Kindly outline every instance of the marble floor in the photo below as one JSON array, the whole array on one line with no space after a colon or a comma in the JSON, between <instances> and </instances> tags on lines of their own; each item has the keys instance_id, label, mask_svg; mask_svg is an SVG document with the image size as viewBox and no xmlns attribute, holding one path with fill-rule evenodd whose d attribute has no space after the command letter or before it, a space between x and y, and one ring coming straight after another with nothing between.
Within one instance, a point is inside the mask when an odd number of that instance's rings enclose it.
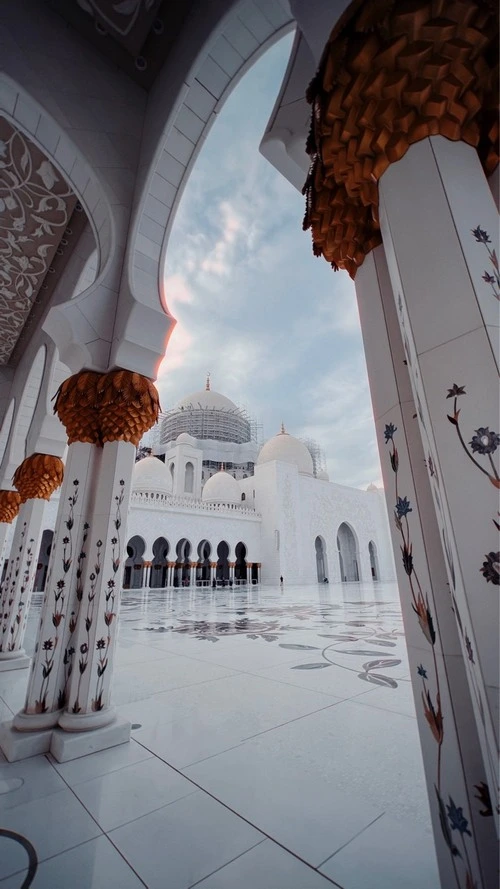
<instances>
[{"instance_id":1,"label":"marble floor","mask_svg":"<svg viewBox=\"0 0 500 889\"><path fill-rule=\"evenodd\" d=\"M125 591L123 595L113 694L118 713L132 722L131 743L60 765L45 755L9 765L0 752L0 828L22 835L25 845L0 833L0 887L10 889L134 889L328 889L438 889L439 883L398 596L394 585L335 584L305 587L255 587L234 589ZM0 674L0 719L7 719L23 705L27 670ZM35 595L30 614L27 648L32 644L42 596Z\"/></svg>"}]
</instances>

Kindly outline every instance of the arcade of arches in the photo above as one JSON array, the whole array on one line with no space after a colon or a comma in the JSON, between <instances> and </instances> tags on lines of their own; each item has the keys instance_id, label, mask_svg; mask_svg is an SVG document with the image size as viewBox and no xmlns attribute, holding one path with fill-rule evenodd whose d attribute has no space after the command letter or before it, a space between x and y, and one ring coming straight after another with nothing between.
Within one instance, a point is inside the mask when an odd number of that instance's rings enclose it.
<instances>
[{"instance_id":1,"label":"arcade of arches","mask_svg":"<svg viewBox=\"0 0 500 889\"><path fill-rule=\"evenodd\" d=\"M188 538L182 538L174 545L164 536L157 537L152 545L153 559L149 561L145 559L146 543L141 536L135 535L128 540L124 565L123 588L128 589L180 587L195 586L257 584L260 579L260 563L247 562L247 546L240 540L234 548L234 561L230 561L230 547L224 539L216 545L212 559L212 546L208 540L202 539L194 549ZM338 529L336 540L339 574L334 569L332 577L345 583L360 581L358 544L355 532L348 523L342 522ZM42 535L34 587L38 592L45 589L53 532L47 528ZM317 578L319 584L329 580L327 543L319 534L314 541ZM376 582L380 579L376 544L370 539L368 546L371 579Z\"/></svg>"},{"instance_id":2,"label":"arcade of arches","mask_svg":"<svg viewBox=\"0 0 500 889\"><path fill-rule=\"evenodd\" d=\"M123 582L124 589L130 589L180 587L236 586L244 584L257 584L260 580L260 563L247 561L247 548L244 542L239 541L234 548L234 562L230 556L230 547L225 540L221 540L215 547L206 539L201 540L195 548L187 538L181 538L174 544L162 536L157 538L152 545L153 559L149 561L144 559L146 544L142 537L136 535L128 540Z\"/></svg>"}]
</instances>

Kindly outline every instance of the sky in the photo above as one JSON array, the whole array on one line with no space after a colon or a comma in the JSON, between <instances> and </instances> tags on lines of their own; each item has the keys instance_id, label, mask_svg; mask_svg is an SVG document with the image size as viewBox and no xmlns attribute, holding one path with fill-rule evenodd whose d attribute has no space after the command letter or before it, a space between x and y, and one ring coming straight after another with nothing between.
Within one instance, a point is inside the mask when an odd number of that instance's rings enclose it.
<instances>
[{"instance_id":1,"label":"sky","mask_svg":"<svg viewBox=\"0 0 500 889\"><path fill-rule=\"evenodd\" d=\"M262 425L263 441L278 433L282 420L288 433L316 440L325 453L330 480L357 487L382 483L362 341L353 283L344 271L334 273L325 259L313 257L310 232L302 232L304 198L258 152L286 66L292 38L289 34L262 56L231 93L210 132L194 166L177 211L166 254L165 291L170 313L177 319L157 381L163 411L171 408L183 397L204 388L207 372L211 373L211 387L248 410Z\"/></svg>"}]
</instances>

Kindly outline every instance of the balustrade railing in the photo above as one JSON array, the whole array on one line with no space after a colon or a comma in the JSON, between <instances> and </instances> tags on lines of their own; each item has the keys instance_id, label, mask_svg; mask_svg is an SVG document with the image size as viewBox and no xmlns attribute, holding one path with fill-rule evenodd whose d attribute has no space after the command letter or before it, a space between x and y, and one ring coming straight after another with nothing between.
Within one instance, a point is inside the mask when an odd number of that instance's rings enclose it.
<instances>
[{"instance_id":1,"label":"balustrade railing","mask_svg":"<svg viewBox=\"0 0 500 889\"><path fill-rule=\"evenodd\" d=\"M261 517L254 509L250 507L232 503L211 503L198 499L168 494L161 492L147 492L133 491L131 497L131 506L166 510L174 508L196 511L216 513L228 515L236 513L239 515L245 515L253 517Z\"/></svg>"}]
</instances>

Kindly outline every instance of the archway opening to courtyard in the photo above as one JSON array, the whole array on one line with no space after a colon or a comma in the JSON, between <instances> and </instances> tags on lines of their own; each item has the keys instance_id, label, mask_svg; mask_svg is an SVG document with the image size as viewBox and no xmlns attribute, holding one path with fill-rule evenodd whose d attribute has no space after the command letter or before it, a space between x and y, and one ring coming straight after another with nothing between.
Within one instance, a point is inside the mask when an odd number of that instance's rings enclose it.
<instances>
[{"instance_id":1,"label":"archway opening to courtyard","mask_svg":"<svg viewBox=\"0 0 500 889\"><path fill-rule=\"evenodd\" d=\"M45 589L50 555L52 547L54 532L49 529L45 529L42 535L37 565L34 585L33 587L34 591L43 592Z\"/></svg>"},{"instance_id":2,"label":"archway opening to courtyard","mask_svg":"<svg viewBox=\"0 0 500 889\"><path fill-rule=\"evenodd\" d=\"M247 563L246 561L247 549L244 543L240 541L237 544L235 550L235 561L234 574L235 584L247 584Z\"/></svg>"},{"instance_id":3,"label":"archway opening to courtyard","mask_svg":"<svg viewBox=\"0 0 500 889\"><path fill-rule=\"evenodd\" d=\"M129 539L126 550L127 556L124 567L124 572L123 587L126 589L139 589L143 587L144 569L144 561L143 557L145 550L145 541L139 535L135 535Z\"/></svg>"},{"instance_id":4,"label":"archway opening to courtyard","mask_svg":"<svg viewBox=\"0 0 500 889\"><path fill-rule=\"evenodd\" d=\"M338 529L337 538L337 544L339 556L340 570L340 577L342 582L356 582L360 579L359 575L358 552L356 539L352 528L347 523L343 522Z\"/></svg>"},{"instance_id":5,"label":"archway opening to courtyard","mask_svg":"<svg viewBox=\"0 0 500 889\"><path fill-rule=\"evenodd\" d=\"M174 587L189 586L190 584L191 563L190 559L191 549L191 543L185 538L181 538L178 542L176 548L176 559L174 571Z\"/></svg>"},{"instance_id":6,"label":"archway opening to courtyard","mask_svg":"<svg viewBox=\"0 0 500 889\"><path fill-rule=\"evenodd\" d=\"M229 579L229 546L226 541L222 541L218 544L217 551L218 560L217 558L216 576L217 582L228 583Z\"/></svg>"},{"instance_id":7,"label":"archway opening to courtyard","mask_svg":"<svg viewBox=\"0 0 500 889\"><path fill-rule=\"evenodd\" d=\"M369 552L371 574L372 580L376 581L380 580L380 575L379 570L377 548L374 542L370 541L368 546Z\"/></svg>"},{"instance_id":8,"label":"archway opening to courtyard","mask_svg":"<svg viewBox=\"0 0 500 889\"><path fill-rule=\"evenodd\" d=\"M205 539L199 543L197 550L198 556L196 571L196 585L208 586L210 582L211 564L210 566L211 544Z\"/></svg>"},{"instance_id":9,"label":"archway opening to courtyard","mask_svg":"<svg viewBox=\"0 0 500 889\"><path fill-rule=\"evenodd\" d=\"M326 549L326 545L323 537L318 535L315 540L316 563L317 577L318 583L322 583L328 579L328 566Z\"/></svg>"},{"instance_id":10,"label":"archway opening to courtyard","mask_svg":"<svg viewBox=\"0 0 500 889\"><path fill-rule=\"evenodd\" d=\"M163 588L167 586L168 564L168 555L170 546L168 541L163 537L158 537L153 544L153 558L152 562L149 586L152 588Z\"/></svg>"}]
</instances>

